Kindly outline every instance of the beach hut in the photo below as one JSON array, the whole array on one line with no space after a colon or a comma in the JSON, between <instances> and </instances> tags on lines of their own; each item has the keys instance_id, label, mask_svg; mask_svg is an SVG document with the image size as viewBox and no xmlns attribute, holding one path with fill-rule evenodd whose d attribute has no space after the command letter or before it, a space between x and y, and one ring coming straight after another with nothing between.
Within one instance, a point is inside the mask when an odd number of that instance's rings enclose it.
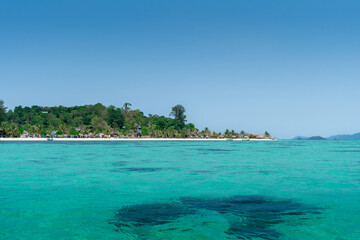
<instances>
[{"instance_id":1,"label":"beach hut","mask_svg":"<svg viewBox=\"0 0 360 240\"><path fill-rule=\"evenodd\" d=\"M29 134L25 129L22 134L21 133L20 138L25 138L29 137Z\"/></svg>"},{"instance_id":2,"label":"beach hut","mask_svg":"<svg viewBox=\"0 0 360 240\"><path fill-rule=\"evenodd\" d=\"M111 135L112 136L119 136L120 134L121 133L117 130L112 130Z\"/></svg>"},{"instance_id":3,"label":"beach hut","mask_svg":"<svg viewBox=\"0 0 360 240\"><path fill-rule=\"evenodd\" d=\"M256 136L256 139L266 139L267 138L265 134L261 134L261 135Z\"/></svg>"},{"instance_id":4,"label":"beach hut","mask_svg":"<svg viewBox=\"0 0 360 240\"><path fill-rule=\"evenodd\" d=\"M252 138L258 138L256 137L260 134L253 133L249 133L245 135L247 136L247 137L251 139Z\"/></svg>"}]
</instances>

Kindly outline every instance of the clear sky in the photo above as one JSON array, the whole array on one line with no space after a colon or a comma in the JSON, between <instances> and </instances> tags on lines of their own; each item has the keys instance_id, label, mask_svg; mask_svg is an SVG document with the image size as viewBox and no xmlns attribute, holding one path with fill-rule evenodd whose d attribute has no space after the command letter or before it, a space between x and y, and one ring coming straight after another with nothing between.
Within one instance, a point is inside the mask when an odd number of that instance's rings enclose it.
<instances>
[{"instance_id":1,"label":"clear sky","mask_svg":"<svg viewBox=\"0 0 360 240\"><path fill-rule=\"evenodd\" d=\"M93 104L98 102L120 106L125 102L129 102L146 113L169 114L171 107L179 103L186 107L188 119L201 129L205 127L222 132L226 128L261 133L266 130L280 138L289 138L299 135L316 135L329 136L334 134L360 132L360 1L334 0L229 0L223 1L201 0L113 0L70 0L34 1L0 0L0 96L8 107L38 105L44 106Z\"/></svg>"}]
</instances>

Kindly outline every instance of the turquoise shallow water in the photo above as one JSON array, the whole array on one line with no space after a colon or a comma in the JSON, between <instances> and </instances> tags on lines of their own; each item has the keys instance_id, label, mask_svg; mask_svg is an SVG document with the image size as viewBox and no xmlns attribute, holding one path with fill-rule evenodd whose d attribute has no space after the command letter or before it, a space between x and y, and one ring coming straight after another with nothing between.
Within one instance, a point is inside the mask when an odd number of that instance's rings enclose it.
<instances>
[{"instance_id":1,"label":"turquoise shallow water","mask_svg":"<svg viewBox=\"0 0 360 240\"><path fill-rule=\"evenodd\" d=\"M0 142L0 240L30 239L229 239L360 239L360 141L299 141L243 142L43 142Z\"/></svg>"}]
</instances>

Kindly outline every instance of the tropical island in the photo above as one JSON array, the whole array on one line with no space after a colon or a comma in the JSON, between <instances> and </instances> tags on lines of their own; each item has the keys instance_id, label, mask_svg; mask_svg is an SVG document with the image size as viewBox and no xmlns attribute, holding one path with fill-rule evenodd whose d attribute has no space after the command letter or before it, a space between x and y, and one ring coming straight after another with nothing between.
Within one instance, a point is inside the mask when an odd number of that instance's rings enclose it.
<instances>
[{"instance_id":1,"label":"tropical island","mask_svg":"<svg viewBox=\"0 0 360 240\"><path fill-rule=\"evenodd\" d=\"M179 104L172 108L169 117L150 114L146 117L143 112L138 109L131 109L132 104L126 103L120 108L111 105L107 107L100 103L92 105L88 105L68 107L63 106L49 107L34 106L28 107L17 106L12 110L7 110L4 104L4 101L0 100L0 138L43 139L55 138L62 139L139 139L193 139L256 140L276 140L267 132L261 134L241 132L226 129L224 133L212 131L207 128L200 130L192 123L187 123L185 112L185 107Z\"/></svg>"}]
</instances>

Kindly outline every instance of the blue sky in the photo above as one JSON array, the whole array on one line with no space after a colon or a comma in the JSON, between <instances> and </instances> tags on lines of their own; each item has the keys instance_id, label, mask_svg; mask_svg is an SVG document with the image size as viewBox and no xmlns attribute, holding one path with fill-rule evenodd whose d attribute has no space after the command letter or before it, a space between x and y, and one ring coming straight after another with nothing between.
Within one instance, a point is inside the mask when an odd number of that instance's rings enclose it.
<instances>
[{"instance_id":1,"label":"blue sky","mask_svg":"<svg viewBox=\"0 0 360 240\"><path fill-rule=\"evenodd\" d=\"M0 7L0 96L10 108L19 105L77 105L98 103L120 105L129 102L146 113L169 114L171 107L179 103L186 107L188 119L200 128L208 127L221 132L226 128L251 132L262 132L266 130L279 138L289 138L298 135L316 135L329 136L334 134L360 132L360 24L360 1L305 0L299 1L280 0L176 1L148 0L116 1L102 0L94 1L86 0L31 1L1 0Z\"/></svg>"}]
</instances>

